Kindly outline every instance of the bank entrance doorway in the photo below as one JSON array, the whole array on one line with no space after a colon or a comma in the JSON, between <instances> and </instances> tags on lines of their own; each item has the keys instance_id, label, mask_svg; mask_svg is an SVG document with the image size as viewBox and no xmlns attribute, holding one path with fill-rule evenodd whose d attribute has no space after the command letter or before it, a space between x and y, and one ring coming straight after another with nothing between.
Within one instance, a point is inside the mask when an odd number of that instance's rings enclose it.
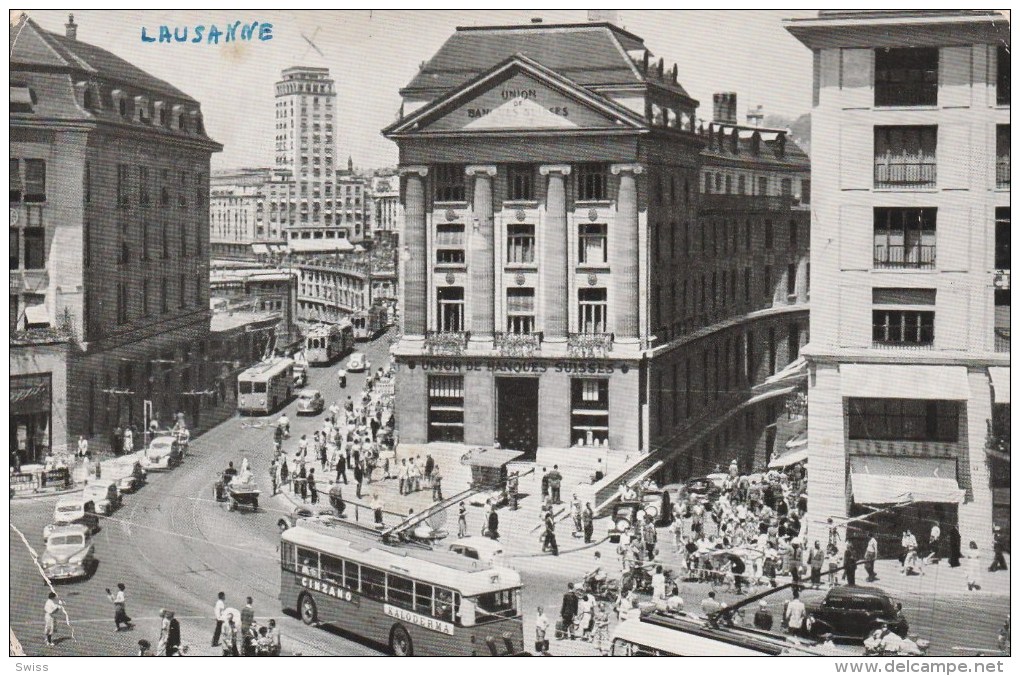
<instances>
[{"instance_id":1,"label":"bank entrance doorway","mask_svg":"<svg viewBox=\"0 0 1020 676\"><path fill-rule=\"evenodd\" d=\"M539 382L537 378L510 377L497 377L495 381L496 385L496 439L502 448L522 451L526 454L523 459L532 459L536 456L538 441L538 392Z\"/></svg>"}]
</instances>

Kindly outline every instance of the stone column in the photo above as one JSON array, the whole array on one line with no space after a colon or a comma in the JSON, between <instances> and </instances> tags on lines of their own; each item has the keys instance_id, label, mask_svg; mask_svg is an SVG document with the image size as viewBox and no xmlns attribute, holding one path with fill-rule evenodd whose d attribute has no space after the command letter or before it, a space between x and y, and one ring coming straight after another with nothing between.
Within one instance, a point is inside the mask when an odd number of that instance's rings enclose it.
<instances>
[{"instance_id":1,"label":"stone column","mask_svg":"<svg viewBox=\"0 0 1020 676\"><path fill-rule=\"evenodd\" d=\"M403 331L405 336L423 340L427 325L427 268L428 254L426 246L426 232L427 228L425 180L428 170L427 166L407 166L399 168L400 173L404 178L404 209L405 217L402 241L404 248L404 269L402 277L403 293Z\"/></svg>"},{"instance_id":2,"label":"stone column","mask_svg":"<svg viewBox=\"0 0 1020 676\"><path fill-rule=\"evenodd\" d=\"M471 318L470 328L472 341L478 340L491 343L495 326L494 322L495 292L495 252L492 183L497 171L495 165L471 165L466 168L466 174L474 179L473 202L473 218L471 222L469 272L470 285L467 303Z\"/></svg>"},{"instance_id":3,"label":"stone column","mask_svg":"<svg viewBox=\"0 0 1020 676\"><path fill-rule=\"evenodd\" d=\"M567 336L570 301L568 294L569 269L566 192L565 179L571 172L570 165L542 165L539 169L541 175L548 176L548 187L546 197L546 211L543 227L545 231L540 237L544 254L541 258L539 273L543 292L541 327L544 333L543 339L553 342L564 342Z\"/></svg>"},{"instance_id":4,"label":"stone column","mask_svg":"<svg viewBox=\"0 0 1020 676\"><path fill-rule=\"evenodd\" d=\"M609 234L610 265L613 281L612 307L615 319L614 338L627 342L635 342L639 337L639 309L640 301L638 228L639 224L639 209L636 176L644 172L640 164L617 164L611 166L611 174L620 176L617 200L617 211L612 230Z\"/></svg>"}]
</instances>

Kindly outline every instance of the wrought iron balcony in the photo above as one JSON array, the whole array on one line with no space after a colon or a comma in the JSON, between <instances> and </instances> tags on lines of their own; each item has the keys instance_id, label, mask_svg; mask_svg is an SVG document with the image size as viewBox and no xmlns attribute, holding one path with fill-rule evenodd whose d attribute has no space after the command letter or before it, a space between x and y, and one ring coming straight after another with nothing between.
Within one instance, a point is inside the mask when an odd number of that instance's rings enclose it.
<instances>
[{"instance_id":1,"label":"wrought iron balcony","mask_svg":"<svg viewBox=\"0 0 1020 676\"><path fill-rule=\"evenodd\" d=\"M425 340L425 347L428 354L435 356L460 356L466 348L470 336L470 332L455 331L426 331Z\"/></svg>"},{"instance_id":2,"label":"wrought iron balcony","mask_svg":"<svg viewBox=\"0 0 1020 676\"><path fill-rule=\"evenodd\" d=\"M604 358L613 349L614 333L569 333L567 342L568 356L575 358Z\"/></svg>"},{"instance_id":3,"label":"wrought iron balcony","mask_svg":"<svg viewBox=\"0 0 1020 676\"><path fill-rule=\"evenodd\" d=\"M542 332L519 333L497 332L494 335L494 349L503 357L529 357L541 349Z\"/></svg>"},{"instance_id":4,"label":"wrought iron balcony","mask_svg":"<svg viewBox=\"0 0 1020 676\"><path fill-rule=\"evenodd\" d=\"M1010 156L1001 157L1001 156L996 158L996 187L1001 188L1010 188L1010 175L1011 171L1010 166Z\"/></svg>"},{"instance_id":5,"label":"wrought iron balcony","mask_svg":"<svg viewBox=\"0 0 1020 676\"><path fill-rule=\"evenodd\" d=\"M876 188L885 188L907 186L936 187L936 162L918 162L916 163L886 163L876 164L874 168L874 183Z\"/></svg>"},{"instance_id":6,"label":"wrought iron balcony","mask_svg":"<svg viewBox=\"0 0 1020 676\"><path fill-rule=\"evenodd\" d=\"M936 260L936 245L899 245L882 243L874 246L874 267L879 268L934 268Z\"/></svg>"}]
</instances>

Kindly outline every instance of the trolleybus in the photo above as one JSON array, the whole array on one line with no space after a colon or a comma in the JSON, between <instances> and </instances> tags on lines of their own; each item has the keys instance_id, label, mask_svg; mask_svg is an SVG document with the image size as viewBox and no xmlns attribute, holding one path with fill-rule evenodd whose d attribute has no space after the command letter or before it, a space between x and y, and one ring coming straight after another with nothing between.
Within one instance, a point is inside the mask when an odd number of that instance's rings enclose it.
<instances>
[{"instance_id":1,"label":"trolleybus","mask_svg":"<svg viewBox=\"0 0 1020 676\"><path fill-rule=\"evenodd\" d=\"M294 380L294 360L287 358L273 358L251 367L238 376L238 411L247 414L270 414L290 399Z\"/></svg>"},{"instance_id":2,"label":"trolleybus","mask_svg":"<svg viewBox=\"0 0 1020 676\"><path fill-rule=\"evenodd\" d=\"M414 544L388 545L375 531L343 521L323 522L302 520L281 534L281 600L284 610L295 609L306 624L329 624L374 643L385 645L397 656L507 655L524 652L521 607L521 581L518 572L452 553Z\"/></svg>"}]
</instances>

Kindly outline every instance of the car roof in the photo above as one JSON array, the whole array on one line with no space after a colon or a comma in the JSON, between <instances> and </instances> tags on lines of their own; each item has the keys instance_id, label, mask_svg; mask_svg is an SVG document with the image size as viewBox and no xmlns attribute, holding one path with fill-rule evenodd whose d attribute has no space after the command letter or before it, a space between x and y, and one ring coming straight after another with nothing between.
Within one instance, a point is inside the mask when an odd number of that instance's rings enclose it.
<instances>
[{"instance_id":1,"label":"car roof","mask_svg":"<svg viewBox=\"0 0 1020 676\"><path fill-rule=\"evenodd\" d=\"M55 535L81 535L88 536L90 533L88 528L81 524L71 524L67 525L56 527L50 532L50 539Z\"/></svg>"},{"instance_id":2,"label":"car roof","mask_svg":"<svg viewBox=\"0 0 1020 676\"><path fill-rule=\"evenodd\" d=\"M503 547L499 544L494 542L488 538L480 536L466 536L468 537L459 538L450 542L449 546L458 545L469 546L479 551L498 552L503 552Z\"/></svg>"},{"instance_id":3,"label":"car roof","mask_svg":"<svg viewBox=\"0 0 1020 676\"><path fill-rule=\"evenodd\" d=\"M87 496L83 493L74 495L66 496L59 498L56 504L56 507L65 506L78 506L87 502L92 502L92 498Z\"/></svg>"},{"instance_id":4,"label":"car roof","mask_svg":"<svg viewBox=\"0 0 1020 676\"><path fill-rule=\"evenodd\" d=\"M318 389L307 388L303 389L299 392L299 396L313 396L322 394Z\"/></svg>"},{"instance_id":5,"label":"car roof","mask_svg":"<svg viewBox=\"0 0 1020 676\"><path fill-rule=\"evenodd\" d=\"M154 438L151 442L149 446L158 444L161 445L165 444L169 444L177 442L177 438L173 436L165 435Z\"/></svg>"},{"instance_id":6,"label":"car roof","mask_svg":"<svg viewBox=\"0 0 1020 676\"><path fill-rule=\"evenodd\" d=\"M856 597L865 596L876 597L885 599L890 597L884 590L876 587L858 586L837 586L830 589L827 596L834 597Z\"/></svg>"}]
</instances>

